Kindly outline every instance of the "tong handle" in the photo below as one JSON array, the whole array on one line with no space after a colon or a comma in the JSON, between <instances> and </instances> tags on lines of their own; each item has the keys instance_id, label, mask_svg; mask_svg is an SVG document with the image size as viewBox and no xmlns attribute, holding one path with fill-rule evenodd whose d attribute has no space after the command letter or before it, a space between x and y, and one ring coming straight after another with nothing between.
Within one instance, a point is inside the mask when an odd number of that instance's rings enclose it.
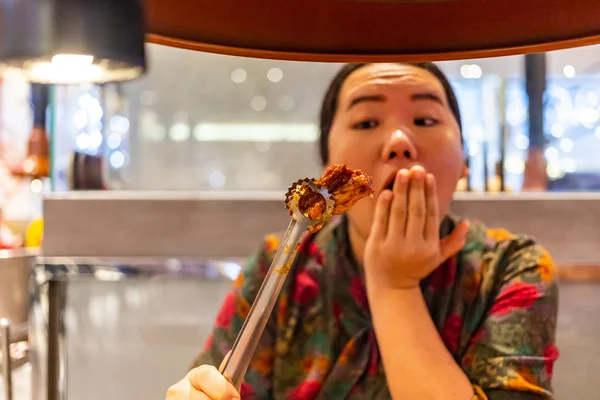
<instances>
[{"instance_id":1,"label":"tong handle","mask_svg":"<svg viewBox=\"0 0 600 400\"><path fill-rule=\"evenodd\" d=\"M11 336L10 332L11 324L9 320L5 319L0 319L0 352L2 355L2 370L3 382L4 400L13 400L12 375L12 363L10 351Z\"/></svg>"},{"instance_id":2,"label":"tong handle","mask_svg":"<svg viewBox=\"0 0 600 400\"><path fill-rule=\"evenodd\" d=\"M221 366L220 371L235 387L239 391L245 375L282 288L288 273L296 256L302 236L308 228L310 220L306 219L292 219L280 244L279 248L255 299L247 317L229 355Z\"/></svg>"}]
</instances>

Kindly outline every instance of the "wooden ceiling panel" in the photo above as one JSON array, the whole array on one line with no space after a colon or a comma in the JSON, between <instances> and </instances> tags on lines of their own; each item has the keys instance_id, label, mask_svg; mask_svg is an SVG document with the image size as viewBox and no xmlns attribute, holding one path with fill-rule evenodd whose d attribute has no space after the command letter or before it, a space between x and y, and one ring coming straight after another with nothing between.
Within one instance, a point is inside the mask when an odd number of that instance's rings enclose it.
<instances>
[{"instance_id":1,"label":"wooden ceiling panel","mask_svg":"<svg viewBox=\"0 0 600 400\"><path fill-rule=\"evenodd\" d=\"M150 42L195 50L242 56L305 61L345 62L350 61L390 61L443 60L475 58L554 50L600 43L600 7L597 0L337 0L262 0L258 1L238 0L143 0L145 4Z\"/></svg>"}]
</instances>

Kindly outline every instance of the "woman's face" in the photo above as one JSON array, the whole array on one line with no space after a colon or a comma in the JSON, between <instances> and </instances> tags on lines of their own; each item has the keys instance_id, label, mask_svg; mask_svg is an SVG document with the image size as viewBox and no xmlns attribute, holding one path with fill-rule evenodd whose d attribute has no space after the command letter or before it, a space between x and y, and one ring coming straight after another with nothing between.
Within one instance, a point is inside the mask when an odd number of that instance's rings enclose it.
<instances>
[{"instance_id":1,"label":"woman's face","mask_svg":"<svg viewBox=\"0 0 600 400\"><path fill-rule=\"evenodd\" d=\"M390 184L398 170L419 165L436 178L440 214L447 212L458 181L466 172L462 151L459 125L451 111L441 82L431 73L414 65L391 64L371 64L354 71L346 80L339 93L338 106L329 135L329 163L334 164L345 163L350 168L359 169L372 176L377 195ZM376 199L364 199L348 212L350 223L364 238L368 235L372 223Z\"/></svg>"}]
</instances>

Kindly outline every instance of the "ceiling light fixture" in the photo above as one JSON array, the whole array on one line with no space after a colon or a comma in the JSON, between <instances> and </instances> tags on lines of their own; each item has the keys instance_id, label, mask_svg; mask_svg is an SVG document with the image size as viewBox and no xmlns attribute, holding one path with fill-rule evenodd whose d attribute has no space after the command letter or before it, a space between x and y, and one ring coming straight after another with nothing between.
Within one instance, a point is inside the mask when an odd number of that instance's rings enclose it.
<instances>
[{"instance_id":1,"label":"ceiling light fixture","mask_svg":"<svg viewBox=\"0 0 600 400\"><path fill-rule=\"evenodd\" d=\"M146 63L144 43L145 37L144 17L140 0L21 0L0 2L0 73L7 69L16 68L22 71L30 82L49 84L101 83L132 80L142 75L146 70Z\"/></svg>"}]
</instances>

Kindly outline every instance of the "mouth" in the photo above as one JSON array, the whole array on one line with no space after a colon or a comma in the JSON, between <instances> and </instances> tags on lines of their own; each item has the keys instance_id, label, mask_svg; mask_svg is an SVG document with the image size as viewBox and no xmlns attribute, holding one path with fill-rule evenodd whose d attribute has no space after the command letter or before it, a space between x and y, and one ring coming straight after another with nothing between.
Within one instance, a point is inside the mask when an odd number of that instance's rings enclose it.
<instances>
[{"instance_id":1,"label":"mouth","mask_svg":"<svg viewBox=\"0 0 600 400\"><path fill-rule=\"evenodd\" d=\"M396 178L397 173L401 170L404 169L409 171L414 167L416 166L420 166L420 164L416 164L409 165L394 171L387 178L384 182L384 185L382 185L382 191L387 189L389 190L393 190Z\"/></svg>"},{"instance_id":2,"label":"mouth","mask_svg":"<svg viewBox=\"0 0 600 400\"><path fill-rule=\"evenodd\" d=\"M385 182L387 183L383 186L383 190L393 190L393 188L395 183L395 179L397 172L398 171L396 171L388 177L388 178Z\"/></svg>"}]
</instances>

